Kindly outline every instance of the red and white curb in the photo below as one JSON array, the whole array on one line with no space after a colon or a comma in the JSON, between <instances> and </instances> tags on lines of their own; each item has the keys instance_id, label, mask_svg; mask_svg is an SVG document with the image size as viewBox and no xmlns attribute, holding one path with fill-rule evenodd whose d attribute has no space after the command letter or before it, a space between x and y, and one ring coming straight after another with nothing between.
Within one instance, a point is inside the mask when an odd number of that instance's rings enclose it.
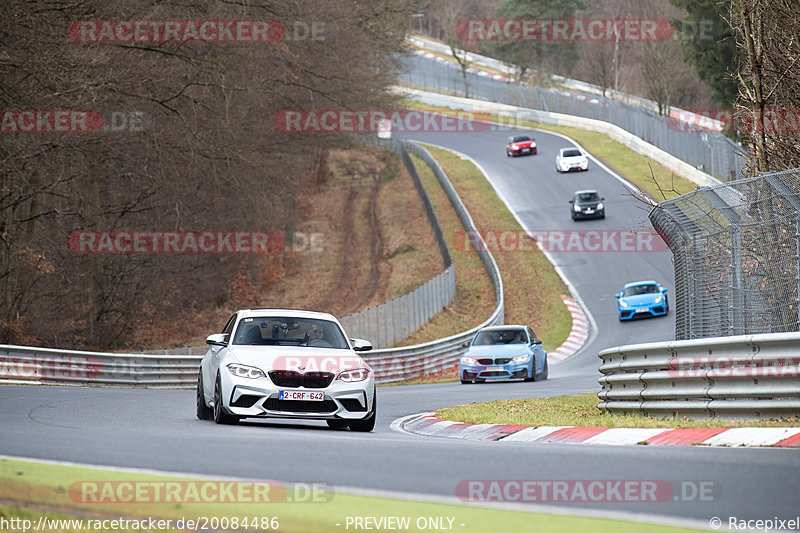
<instances>
[{"instance_id":1,"label":"red and white curb","mask_svg":"<svg viewBox=\"0 0 800 533\"><path fill-rule=\"evenodd\" d=\"M570 334L563 344L556 349L548 353L548 361L555 362L559 362L574 354L581 349L588 339L590 327L587 317L579 303L573 298L562 296L561 298L569 310L572 317L572 328Z\"/></svg>"},{"instance_id":2,"label":"red and white curb","mask_svg":"<svg viewBox=\"0 0 800 533\"><path fill-rule=\"evenodd\" d=\"M435 411L408 416L394 421L391 426L394 431L430 436L477 440L485 440L505 442L520 442L580 444L632 445L681 446L769 447L800 448L800 427L692 428L667 429L661 428L616 428L561 426L550 426L534 427L510 424L471 424L442 420L435 417Z\"/></svg>"}]
</instances>

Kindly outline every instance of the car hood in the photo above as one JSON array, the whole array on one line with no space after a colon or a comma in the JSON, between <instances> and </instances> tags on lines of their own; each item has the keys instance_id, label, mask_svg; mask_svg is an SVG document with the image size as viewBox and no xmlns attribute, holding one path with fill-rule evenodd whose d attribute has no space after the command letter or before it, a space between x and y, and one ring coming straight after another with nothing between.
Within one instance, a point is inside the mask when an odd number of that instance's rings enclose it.
<instances>
[{"instance_id":1,"label":"car hood","mask_svg":"<svg viewBox=\"0 0 800 533\"><path fill-rule=\"evenodd\" d=\"M626 302L631 306L640 306L647 305L655 303L656 298L662 294L660 293L649 293L645 294L625 297L620 298L620 300L624 300Z\"/></svg>"},{"instance_id":2,"label":"car hood","mask_svg":"<svg viewBox=\"0 0 800 533\"><path fill-rule=\"evenodd\" d=\"M321 371L337 373L342 370L364 367L368 367L367 363L352 350L311 347L277 346L256 346L234 345L229 347L226 364L235 362L244 365L257 367L266 372L273 370L297 370L302 372Z\"/></svg>"},{"instance_id":3,"label":"car hood","mask_svg":"<svg viewBox=\"0 0 800 533\"><path fill-rule=\"evenodd\" d=\"M480 358L483 357L513 357L529 353L528 345L524 344L508 344L504 345L490 345L470 346L464 355Z\"/></svg>"},{"instance_id":4,"label":"car hood","mask_svg":"<svg viewBox=\"0 0 800 533\"><path fill-rule=\"evenodd\" d=\"M596 208L599 203L602 203L599 201L593 201L591 202L580 202L576 203L577 206L581 208Z\"/></svg>"},{"instance_id":5,"label":"car hood","mask_svg":"<svg viewBox=\"0 0 800 533\"><path fill-rule=\"evenodd\" d=\"M535 144L535 142L531 140L527 140L529 141L521 141L509 143L512 145L525 146L530 146L534 144Z\"/></svg>"}]
</instances>

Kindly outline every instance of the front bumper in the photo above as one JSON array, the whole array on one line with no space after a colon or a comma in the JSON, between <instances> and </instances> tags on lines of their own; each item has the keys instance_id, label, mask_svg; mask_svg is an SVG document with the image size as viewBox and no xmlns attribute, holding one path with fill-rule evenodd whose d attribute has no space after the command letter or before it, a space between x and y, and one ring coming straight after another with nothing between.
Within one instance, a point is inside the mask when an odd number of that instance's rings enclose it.
<instances>
[{"instance_id":1,"label":"front bumper","mask_svg":"<svg viewBox=\"0 0 800 533\"><path fill-rule=\"evenodd\" d=\"M631 320L635 318L639 318L663 316L667 314L667 309L665 306L664 302L658 304L654 304L650 306L632 307L623 308L618 307L620 320Z\"/></svg>"},{"instance_id":2,"label":"front bumper","mask_svg":"<svg viewBox=\"0 0 800 533\"><path fill-rule=\"evenodd\" d=\"M521 148L516 150L512 149L509 149L509 153L513 156L526 155L536 155L537 151L537 147L530 147L529 149Z\"/></svg>"},{"instance_id":3,"label":"front bumper","mask_svg":"<svg viewBox=\"0 0 800 533\"><path fill-rule=\"evenodd\" d=\"M602 218L606 215L604 209L599 209L601 210L594 209L589 212L583 209L577 212L573 211L573 219Z\"/></svg>"},{"instance_id":4,"label":"front bumper","mask_svg":"<svg viewBox=\"0 0 800 533\"><path fill-rule=\"evenodd\" d=\"M518 379L531 378L533 370L531 361L526 363L509 363L501 365L483 365L479 364L473 365L468 365L460 364L460 373L461 379L465 381L482 380L492 381L493 380Z\"/></svg>"},{"instance_id":5,"label":"front bumper","mask_svg":"<svg viewBox=\"0 0 800 533\"><path fill-rule=\"evenodd\" d=\"M325 388L294 388L277 386L267 377L252 379L238 377L230 375L222 380L222 394L226 411L239 417L270 418L329 419L359 420L367 418L374 409L374 380L372 376L362 382L350 383L335 380ZM293 391L321 392L325 395L323 401L293 400L281 400L279 396L282 391Z\"/></svg>"}]
</instances>

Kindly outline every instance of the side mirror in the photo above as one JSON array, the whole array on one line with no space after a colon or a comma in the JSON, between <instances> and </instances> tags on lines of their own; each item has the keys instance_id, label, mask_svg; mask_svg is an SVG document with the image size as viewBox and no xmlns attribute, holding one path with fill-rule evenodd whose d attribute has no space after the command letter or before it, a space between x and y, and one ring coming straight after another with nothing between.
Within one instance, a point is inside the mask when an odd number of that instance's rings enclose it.
<instances>
[{"instance_id":1,"label":"side mirror","mask_svg":"<svg viewBox=\"0 0 800 533\"><path fill-rule=\"evenodd\" d=\"M617 297L617 299L621 297L621 293L617 293L613 296L615 296L616 299Z\"/></svg>"},{"instance_id":2,"label":"side mirror","mask_svg":"<svg viewBox=\"0 0 800 533\"><path fill-rule=\"evenodd\" d=\"M601 197L600 200L603 201L605 200L605 197Z\"/></svg>"},{"instance_id":3,"label":"side mirror","mask_svg":"<svg viewBox=\"0 0 800 533\"><path fill-rule=\"evenodd\" d=\"M574 200L570 200L569 203L572 204L574 203Z\"/></svg>"},{"instance_id":4,"label":"side mirror","mask_svg":"<svg viewBox=\"0 0 800 533\"><path fill-rule=\"evenodd\" d=\"M470 345L470 341L466 341L461 344L462 349L463 348L468 348Z\"/></svg>"},{"instance_id":5,"label":"side mirror","mask_svg":"<svg viewBox=\"0 0 800 533\"><path fill-rule=\"evenodd\" d=\"M541 339L535 338L532 340L532 344L537 345L541 345L542 343Z\"/></svg>"},{"instance_id":6,"label":"side mirror","mask_svg":"<svg viewBox=\"0 0 800 533\"><path fill-rule=\"evenodd\" d=\"M219 346L224 346L222 347L228 346L228 338L229 334L224 334L221 333L217 334L213 334L207 337L206 344L210 345Z\"/></svg>"},{"instance_id":7,"label":"side mirror","mask_svg":"<svg viewBox=\"0 0 800 533\"><path fill-rule=\"evenodd\" d=\"M360 352L365 351L369 351L373 349L372 344L368 341L362 339L352 338L350 340L353 346L354 351Z\"/></svg>"},{"instance_id":8,"label":"side mirror","mask_svg":"<svg viewBox=\"0 0 800 533\"><path fill-rule=\"evenodd\" d=\"M662 293L666 293L668 289L666 288L662 288Z\"/></svg>"}]
</instances>

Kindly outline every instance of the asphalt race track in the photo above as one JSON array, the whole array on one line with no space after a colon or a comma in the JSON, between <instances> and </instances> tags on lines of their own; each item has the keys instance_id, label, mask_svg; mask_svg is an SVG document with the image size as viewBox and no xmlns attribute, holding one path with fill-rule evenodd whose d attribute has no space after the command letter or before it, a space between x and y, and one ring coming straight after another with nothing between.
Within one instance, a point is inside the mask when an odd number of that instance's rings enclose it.
<instances>
[{"instance_id":1,"label":"asphalt race track","mask_svg":"<svg viewBox=\"0 0 800 533\"><path fill-rule=\"evenodd\" d=\"M472 441L417 436L391 431L390 424L399 417L451 405L502 398L563 395L597 390L598 350L615 345L671 339L674 326L673 309L668 317L619 323L613 294L627 281L655 278L674 292L669 252L586 252L553 252L553 258L586 303L597 327L586 348L565 362L552 367L546 382L469 385L451 384L381 387L378 391L379 405L378 422L374 433L362 434L331 430L319 422L245 422L238 426L221 426L194 418L194 391L146 390L7 385L0 387L0 454L94 464L287 482L302 482L455 498L457 484L464 480L665 480L676 486L704 483L713 488L711 497L697 501L554 503L571 510L590 509L707 521L712 517L747 519L794 518L798 513L797 476L800 471L800 453L784 449L731 449L719 448L533 444ZM414 137L468 154L485 169L494 185L528 230L599 230L648 229L645 209L627 193L624 186L592 160L587 173L558 175L554 169L554 152L569 142L549 134L535 132L540 155L509 159L503 151L508 130L469 134L421 134ZM575 189L596 188L606 199L607 219L572 223L568 213L570 195Z\"/></svg>"}]
</instances>

